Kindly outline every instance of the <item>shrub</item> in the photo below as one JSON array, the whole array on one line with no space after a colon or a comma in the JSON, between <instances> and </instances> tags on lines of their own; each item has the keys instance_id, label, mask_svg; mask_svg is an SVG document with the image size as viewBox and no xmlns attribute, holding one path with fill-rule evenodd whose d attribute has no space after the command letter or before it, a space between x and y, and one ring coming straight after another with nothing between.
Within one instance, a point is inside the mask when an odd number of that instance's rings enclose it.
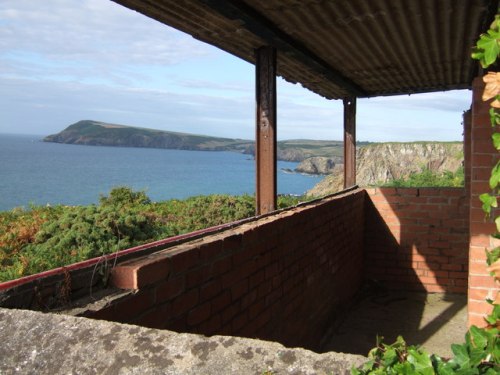
<instances>
[{"instance_id":1,"label":"shrub","mask_svg":"<svg viewBox=\"0 0 500 375\"><path fill-rule=\"evenodd\" d=\"M88 259L156 240L250 217L255 214L254 196L245 195L241 196L213 195L192 197L184 200L169 200L153 204L144 191L136 191L124 186L112 189L108 196L101 196L97 205L69 207L65 206L46 207L32 206L30 210L16 209L0 213L0 282L17 278ZM287 196L278 198L278 207L282 208L297 204L302 198Z\"/></svg>"},{"instance_id":2,"label":"shrub","mask_svg":"<svg viewBox=\"0 0 500 375\"><path fill-rule=\"evenodd\" d=\"M460 187L464 186L464 170L461 166L456 172L446 171L440 173L434 172L427 168L422 168L421 172L410 174L409 178L402 178L391 181L383 186L396 187Z\"/></svg>"}]
</instances>

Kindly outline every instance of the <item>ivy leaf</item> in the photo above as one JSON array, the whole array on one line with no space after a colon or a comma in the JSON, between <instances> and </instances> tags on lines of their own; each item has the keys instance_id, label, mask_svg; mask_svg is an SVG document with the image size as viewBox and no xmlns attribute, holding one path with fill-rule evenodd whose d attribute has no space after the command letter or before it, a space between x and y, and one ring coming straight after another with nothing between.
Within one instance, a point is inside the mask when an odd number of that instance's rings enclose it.
<instances>
[{"instance_id":1,"label":"ivy leaf","mask_svg":"<svg viewBox=\"0 0 500 375\"><path fill-rule=\"evenodd\" d=\"M434 371L430 357L425 351L420 352L417 348L408 348L408 354L407 361L413 365L418 374L427 375L434 375Z\"/></svg>"},{"instance_id":2,"label":"ivy leaf","mask_svg":"<svg viewBox=\"0 0 500 375\"><path fill-rule=\"evenodd\" d=\"M496 189L497 187L500 182L500 162L496 162L498 163L493 167L491 174L491 176L489 180L489 184L491 189Z\"/></svg>"},{"instance_id":3,"label":"ivy leaf","mask_svg":"<svg viewBox=\"0 0 500 375\"><path fill-rule=\"evenodd\" d=\"M485 373L484 375L498 375L498 367L497 369L493 368L489 368Z\"/></svg>"},{"instance_id":4,"label":"ivy leaf","mask_svg":"<svg viewBox=\"0 0 500 375\"><path fill-rule=\"evenodd\" d=\"M482 203L482 208L484 212L486 212L488 216L490 215L492 206L493 207L497 207L497 201L496 197L491 195L487 193L484 193L479 196L479 198L483 204Z\"/></svg>"},{"instance_id":5,"label":"ivy leaf","mask_svg":"<svg viewBox=\"0 0 500 375\"><path fill-rule=\"evenodd\" d=\"M460 367L465 368L470 367L470 359L467 351L466 344L458 345L460 344L452 344L451 347L452 351L455 356L452 360L460 366Z\"/></svg>"},{"instance_id":6,"label":"ivy leaf","mask_svg":"<svg viewBox=\"0 0 500 375\"><path fill-rule=\"evenodd\" d=\"M482 34L477 42L477 46L480 50L484 51L484 55L481 60L481 63L484 69L495 62L500 51L497 40L495 37L489 34Z\"/></svg>"},{"instance_id":7,"label":"ivy leaf","mask_svg":"<svg viewBox=\"0 0 500 375\"><path fill-rule=\"evenodd\" d=\"M500 151L500 133L495 133L492 135L493 143L495 148Z\"/></svg>"},{"instance_id":8,"label":"ivy leaf","mask_svg":"<svg viewBox=\"0 0 500 375\"><path fill-rule=\"evenodd\" d=\"M488 266L490 266L494 263L499 259L500 259L500 247L497 247L489 251L487 249L486 252L486 258Z\"/></svg>"},{"instance_id":9,"label":"ivy leaf","mask_svg":"<svg viewBox=\"0 0 500 375\"><path fill-rule=\"evenodd\" d=\"M398 361L398 356L395 349L391 347L389 347L384 354L383 359L383 365L386 366L391 366Z\"/></svg>"},{"instance_id":10,"label":"ivy leaf","mask_svg":"<svg viewBox=\"0 0 500 375\"><path fill-rule=\"evenodd\" d=\"M441 362L438 363L437 368L437 373L440 375L456 375L455 367L457 367L451 361L445 363L441 361Z\"/></svg>"},{"instance_id":11,"label":"ivy leaf","mask_svg":"<svg viewBox=\"0 0 500 375\"><path fill-rule=\"evenodd\" d=\"M415 375L419 374L411 364L407 362L402 362L404 363L399 363L394 366L393 368L394 372L393 371L394 374L403 375Z\"/></svg>"},{"instance_id":12,"label":"ivy leaf","mask_svg":"<svg viewBox=\"0 0 500 375\"><path fill-rule=\"evenodd\" d=\"M469 357L470 363L472 367L478 366L481 362L488 354L485 349L488 343L488 336L486 332L482 330L475 326L471 326L471 327L466 335L466 341L468 348Z\"/></svg>"},{"instance_id":13,"label":"ivy leaf","mask_svg":"<svg viewBox=\"0 0 500 375\"><path fill-rule=\"evenodd\" d=\"M470 344L477 348L484 348L487 344L488 340L486 331L480 329L476 326L471 326L469 330Z\"/></svg>"},{"instance_id":14,"label":"ivy leaf","mask_svg":"<svg viewBox=\"0 0 500 375\"><path fill-rule=\"evenodd\" d=\"M500 113L499 113L497 108L493 108L493 105L489 110L490 120L492 127L494 127L500 125ZM500 103L500 95L496 95L495 97L496 99L490 104L496 103Z\"/></svg>"},{"instance_id":15,"label":"ivy leaf","mask_svg":"<svg viewBox=\"0 0 500 375\"><path fill-rule=\"evenodd\" d=\"M496 336L496 340L494 343L492 353L494 362L498 364L499 362L500 364L500 346L498 343L498 332L497 330Z\"/></svg>"}]
</instances>

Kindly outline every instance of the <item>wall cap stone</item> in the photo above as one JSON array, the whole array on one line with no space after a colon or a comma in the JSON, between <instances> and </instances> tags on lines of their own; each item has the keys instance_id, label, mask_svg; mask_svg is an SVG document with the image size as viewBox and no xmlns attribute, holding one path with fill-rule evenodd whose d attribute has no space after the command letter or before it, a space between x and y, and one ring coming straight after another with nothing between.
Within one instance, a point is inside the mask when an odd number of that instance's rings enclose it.
<instances>
[{"instance_id":1,"label":"wall cap stone","mask_svg":"<svg viewBox=\"0 0 500 375\"><path fill-rule=\"evenodd\" d=\"M28 373L47 374L67 374L71 373L86 374L104 373L109 374L260 374L269 369L274 374L348 374L351 367L360 365L366 360L363 356L330 352L321 354L298 348L289 349L277 343L237 337L220 336L206 337L199 335L152 329L136 326L69 316L23 310L0 309L0 330L2 339L0 341L0 374Z\"/></svg>"}]
</instances>

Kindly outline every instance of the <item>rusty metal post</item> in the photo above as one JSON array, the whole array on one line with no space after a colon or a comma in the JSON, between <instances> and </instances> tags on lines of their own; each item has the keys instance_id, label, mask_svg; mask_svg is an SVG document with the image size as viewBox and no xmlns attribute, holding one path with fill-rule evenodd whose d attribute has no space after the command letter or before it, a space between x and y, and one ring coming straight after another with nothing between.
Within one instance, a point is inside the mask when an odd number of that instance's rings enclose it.
<instances>
[{"instance_id":1,"label":"rusty metal post","mask_svg":"<svg viewBox=\"0 0 500 375\"><path fill-rule=\"evenodd\" d=\"M348 98L343 100L344 110L344 188L347 188L356 185L356 97Z\"/></svg>"},{"instance_id":2,"label":"rusty metal post","mask_svg":"<svg viewBox=\"0 0 500 375\"><path fill-rule=\"evenodd\" d=\"M256 214L259 215L274 211L276 208L277 194L277 134L276 97L276 49L272 47L267 46L256 49L256 147L255 151L256 167Z\"/></svg>"}]
</instances>

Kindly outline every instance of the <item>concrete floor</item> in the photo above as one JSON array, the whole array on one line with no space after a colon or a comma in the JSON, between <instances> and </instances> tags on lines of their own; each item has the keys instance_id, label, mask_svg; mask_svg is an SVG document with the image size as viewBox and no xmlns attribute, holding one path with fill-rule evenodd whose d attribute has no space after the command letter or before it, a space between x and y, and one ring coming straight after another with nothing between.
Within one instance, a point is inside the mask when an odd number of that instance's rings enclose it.
<instances>
[{"instance_id":1,"label":"concrete floor","mask_svg":"<svg viewBox=\"0 0 500 375\"><path fill-rule=\"evenodd\" d=\"M371 288L363 291L348 313L345 319L325 340L324 351L331 351L367 355L368 351L376 345L376 335L383 336L385 343L393 343L398 335L402 335L408 344L421 346L429 352L445 357L452 356L450 347L452 343L462 343L467 329L466 306L466 295L429 294L412 292L389 291Z\"/></svg>"}]
</instances>

